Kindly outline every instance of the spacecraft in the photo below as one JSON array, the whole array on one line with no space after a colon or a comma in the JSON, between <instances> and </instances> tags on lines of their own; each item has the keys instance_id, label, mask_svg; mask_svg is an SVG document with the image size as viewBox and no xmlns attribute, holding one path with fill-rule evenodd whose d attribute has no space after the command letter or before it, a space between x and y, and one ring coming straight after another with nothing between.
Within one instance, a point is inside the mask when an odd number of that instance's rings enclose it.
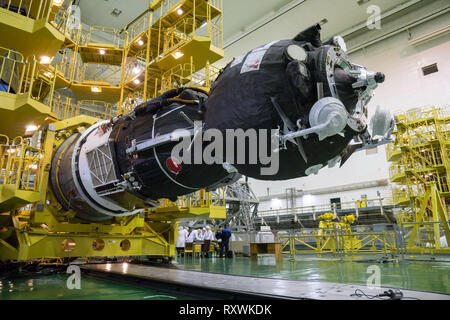
<instances>
[{"instance_id":1,"label":"spacecraft","mask_svg":"<svg viewBox=\"0 0 450 320\"><path fill-rule=\"evenodd\" d=\"M367 105L377 84L384 81L384 74L370 71L350 61L342 37L335 37L323 43L320 38L320 25L315 25L299 33L294 39L271 42L234 59L226 66L213 84L209 94L198 88L180 88L171 90L135 108L131 113L96 123L89 128L68 138L57 150L51 168L51 184L56 197L65 209L73 209L79 218L90 221L105 221L117 216L135 215L144 208L158 206L158 199L167 198L174 201L179 197L203 188L210 190L232 183L244 175L257 179L272 180L290 179L316 173L323 167L345 162L353 152L389 142L394 123L389 111L378 109L370 124L367 119ZM214 142L200 139L202 131L214 130L225 135L230 129L255 130L270 130L271 136L265 143L258 134L256 143L258 155L262 148L276 156L279 164L276 171L269 175L261 173L261 168L268 164L259 159L255 162L237 161L238 149L233 145L233 158L227 157L228 149L214 155L222 160L211 164L183 160L173 154L173 150L183 139L191 142L182 155L194 159L194 153L189 151L198 147L204 150ZM246 159L250 158L256 141L245 140L243 151Z\"/></svg>"}]
</instances>

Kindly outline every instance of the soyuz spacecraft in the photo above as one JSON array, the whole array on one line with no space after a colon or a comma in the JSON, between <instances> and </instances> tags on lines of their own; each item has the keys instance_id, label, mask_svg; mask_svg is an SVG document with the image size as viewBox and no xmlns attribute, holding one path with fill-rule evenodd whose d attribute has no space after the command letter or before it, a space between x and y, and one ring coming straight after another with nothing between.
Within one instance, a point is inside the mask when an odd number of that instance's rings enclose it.
<instances>
[{"instance_id":1,"label":"soyuz spacecraft","mask_svg":"<svg viewBox=\"0 0 450 320\"><path fill-rule=\"evenodd\" d=\"M367 105L379 83L384 82L384 74L371 71L349 60L342 37L335 37L323 43L320 38L320 24L300 32L294 39L271 42L237 57L226 66L213 84L209 94L197 88L184 88L174 89L135 108L133 112L105 121L100 121L84 131L69 138L56 151L51 171L51 185L56 196L65 209L74 209L79 218L91 221L104 221L116 216L132 215L146 207L158 205L158 199L167 198L172 200L203 188L211 190L234 182L242 175L265 180L291 179L317 173L323 167L345 162L353 152L387 143L394 124L393 118L389 112L378 109L369 124ZM279 163L277 171L269 175L261 175L261 168L268 164L259 160L253 163L233 161L224 155L221 163L187 163L172 155L173 148L182 138L194 142L199 133L194 123L202 123L200 131L213 130L224 134L231 129L277 130L268 140L276 142L276 148L268 141L266 146L257 141L257 145L276 155ZM256 141L246 141L244 149L246 159L250 157L249 151ZM206 149L212 142L200 139L200 149Z\"/></svg>"}]
</instances>

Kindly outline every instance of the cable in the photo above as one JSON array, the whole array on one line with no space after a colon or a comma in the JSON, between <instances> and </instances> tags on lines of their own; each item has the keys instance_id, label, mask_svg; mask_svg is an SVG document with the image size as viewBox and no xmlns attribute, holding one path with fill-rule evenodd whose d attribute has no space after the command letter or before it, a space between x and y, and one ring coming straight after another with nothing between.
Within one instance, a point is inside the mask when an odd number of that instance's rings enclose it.
<instances>
[{"instance_id":1,"label":"cable","mask_svg":"<svg viewBox=\"0 0 450 320\"><path fill-rule=\"evenodd\" d=\"M372 300L373 299L378 298L376 299L389 300L399 300L406 299L417 300L421 300L421 299L413 297L404 297L402 291L395 289L394 290L390 289L380 294L376 295L369 295L365 293L360 289L356 289L354 293L349 296L365 297ZM382 299L382 297L387 297L390 299ZM359 291L360 293L357 292Z\"/></svg>"},{"instance_id":2,"label":"cable","mask_svg":"<svg viewBox=\"0 0 450 320\"><path fill-rule=\"evenodd\" d=\"M373 299L377 298L380 299L382 298L377 295L371 296L373 295L368 295L365 293L360 289L356 289L354 293L349 296L355 296L360 297L364 296L369 299ZM357 293L359 291L362 293Z\"/></svg>"}]
</instances>

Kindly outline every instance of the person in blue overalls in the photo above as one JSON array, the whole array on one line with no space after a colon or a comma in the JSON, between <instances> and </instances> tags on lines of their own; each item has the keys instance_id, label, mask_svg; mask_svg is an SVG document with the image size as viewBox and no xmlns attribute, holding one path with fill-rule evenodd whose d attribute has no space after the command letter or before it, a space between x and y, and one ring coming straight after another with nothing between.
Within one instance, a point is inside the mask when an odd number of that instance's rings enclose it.
<instances>
[{"instance_id":1,"label":"person in blue overalls","mask_svg":"<svg viewBox=\"0 0 450 320\"><path fill-rule=\"evenodd\" d=\"M228 257L229 247L229 241L231 237L231 231L229 230L227 225L225 225L223 230L220 233L220 240L221 238L220 247L220 258L222 258L224 249L225 249L225 257Z\"/></svg>"}]
</instances>

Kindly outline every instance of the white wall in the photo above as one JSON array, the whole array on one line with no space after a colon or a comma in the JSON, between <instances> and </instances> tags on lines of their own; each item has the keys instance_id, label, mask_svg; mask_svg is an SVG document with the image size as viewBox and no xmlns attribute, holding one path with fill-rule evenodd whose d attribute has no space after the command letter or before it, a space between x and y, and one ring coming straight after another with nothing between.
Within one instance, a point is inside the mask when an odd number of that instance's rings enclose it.
<instances>
[{"instance_id":1,"label":"white wall","mask_svg":"<svg viewBox=\"0 0 450 320\"><path fill-rule=\"evenodd\" d=\"M355 62L363 65L372 70L384 72L387 80L376 89L376 94L371 103L369 116L372 115L377 105L395 110L404 110L424 106L448 106L450 99L450 33L418 46L411 46L408 41L408 32L404 31L390 38L351 54L351 59ZM342 168L322 169L318 175L285 181L278 181L268 182L249 179L252 188L257 196L266 196L268 186L270 194L284 193L285 189L293 187L306 190L388 178L389 164L386 160L385 147L378 147L378 153L371 155L361 152L354 154L345 164ZM439 18L410 29L413 39L448 24L449 13ZM365 189L336 195L325 195L317 196L317 201L328 202L331 197L339 196L344 199L359 199L361 194L376 194L376 190ZM228 61L232 58L228 53L244 52L249 49L245 38L226 50ZM438 63L439 72L424 77L420 68L433 63ZM252 45L255 37L261 38L261 43L270 42L273 37L269 34L265 37L261 34L252 36ZM359 42L369 41L371 34L360 36ZM270 208L270 204L262 203L260 209ZM419 16L427 12L416 12ZM283 207L286 200L281 200ZM296 205L302 204L300 199Z\"/></svg>"},{"instance_id":2,"label":"white wall","mask_svg":"<svg viewBox=\"0 0 450 320\"><path fill-rule=\"evenodd\" d=\"M349 191L344 191L326 194L310 194L299 197L296 198L295 206L298 207L311 206L329 204L331 198L341 198L341 203L348 202L355 202L361 199L361 195L367 195L367 200L374 200L379 198L377 192L379 192L382 198L391 197L392 192L390 186L378 186L380 187L375 187ZM286 199L280 198L276 198L274 199L260 202L258 208L259 211L280 209L282 208L287 208Z\"/></svg>"}]
</instances>

